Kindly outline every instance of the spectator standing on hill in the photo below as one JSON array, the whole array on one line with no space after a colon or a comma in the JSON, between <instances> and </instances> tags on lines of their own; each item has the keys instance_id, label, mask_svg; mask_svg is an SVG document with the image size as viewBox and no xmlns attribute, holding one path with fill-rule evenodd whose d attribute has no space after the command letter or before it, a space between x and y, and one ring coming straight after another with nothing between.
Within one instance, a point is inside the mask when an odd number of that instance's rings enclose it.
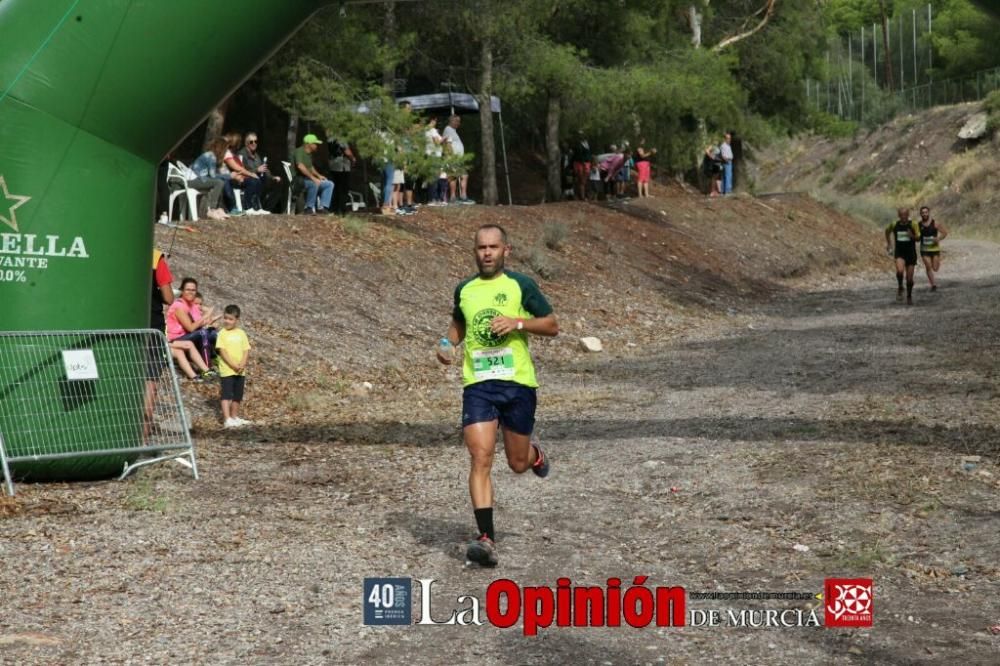
<instances>
[{"instance_id":1,"label":"spectator standing on hill","mask_svg":"<svg viewBox=\"0 0 1000 666\"><path fill-rule=\"evenodd\" d=\"M267 163L267 158L261 156L258 150L259 140L255 132L250 132L245 135L243 148L238 152L238 157L244 168L258 175L260 179L262 188L260 200L262 210L274 213L284 209L284 202L283 198L286 188L282 186L282 178L271 173Z\"/></svg>"},{"instance_id":2,"label":"spectator standing on hill","mask_svg":"<svg viewBox=\"0 0 1000 666\"><path fill-rule=\"evenodd\" d=\"M726 132L724 136L724 140L719 148L723 169L723 174L722 193L725 195L731 194L733 187L733 166L734 156L731 143L732 137L731 132Z\"/></svg>"},{"instance_id":3,"label":"spectator standing on hill","mask_svg":"<svg viewBox=\"0 0 1000 666\"><path fill-rule=\"evenodd\" d=\"M453 156L460 159L464 154L464 145L457 131L462 119L456 113L449 117L449 124L444 130L442 135ZM473 200L469 199L467 195L468 176L463 167L459 172L454 174L449 183L449 196L452 201L461 204L474 204Z\"/></svg>"},{"instance_id":4,"label":"spectator standing on hill","mask_svg":"<svg viewBox=\"0 0 1000 666\"><path fill-rule=\"evenodd\" d=\"M589 143L584 134L583 130L579 130L577 140L573 145L571 150L572 156L572 168L574 176L575 194L577 199L583 201L586 197L588 180L590 175L593 158L592 152Z\"/></svg>"},{"instance_id":5,"label":"spectator standing on hill","mask_svg":"<svg viewBox=\"0 0 1000 666\"><path fill-rule=\"evenodd\" d=\"M240 326L241 311L239 307L231 304L225 307L223 317L223 328L216 341L216 348L219 358L219 373L221 380L221 394L220 399L225 428L234 428L252 424L244 419L239 416L244 396L246 370L251 347L246 333Z\"/></svg>"},{"instance_id":6,"label":"spectator standing on hill","mask_svg":"<svg viewBox=\"0 0 1000 666\"><path fill-rule=\"evenodd\" d=\"M719 147L714 145L709 145L705 148L702 166L702 172L709 180L710 185L709 194L710 198L722 195L722 170L723 170Z\"/></svg>"},{"instance_id":7,"label":"spectator standing on hill","mask_svg":"<svg viewBox=\"0 0 1000 666\"><path fill-rule=\"evenodd\" d=\"M314 166L312 156L321 142L315 134L309 133L303 139L303 143L293 153L292 160L297 176L304 187L306 192L306 199L304 213L308 215L327 214L330 208L334 186L332 182L318 172Z\"/></svg>"},{"instance_id":8,"label":"spectator standing on hill","mask_svg":"<svg viewBox=\"0 0 1000 666\"><path fill-rule=\"evenodd\" d=\"M587 192L588 201L597 201L599 198L602 190L601 185L601 174L599 166L596 162L592 163L591 164L588 177Z\"/></svg>"},{"instance_id":9,"label":"spectator standing on hill","mask_svg":"<svg viewBox=\"0 0 1000 666\"><path fill-rule=\"evenodd\" d=\"M437 129L437 115L432 113L428 118L424 133L425 139L425 155L436 159L439 163L443 161L444 144L446 140ZM448 199L447 188L448 190L447 172L441 171L435 179L432 174L428 179L429 201L428 205L433 206L447 205Z\"/></svg>"},{"instance_id":10,"label":"spectator standing on hill","mask_svg":"<svg viewBox=\"0 0 1000 666\"><path fill-rule=\"evenodd\" d=\"M651 165L652 158L657 152L656 148L647 149L645 145L645 138L641 138L637 147L635 159L637 174L637 188L639 198L650 197Z\"/></svg>"},{"instance_id":11,"label":"spectator standing on hill","mask_svg":"<svg viewBox=\"0 0 1000 666\"><path fill-rule=\"evenodd\" d=\"M151 302L149 327L160 332L165 332L166 321L163 308L173 303L174 295L172 284L173 277L165 256L158 248L152 250L152 265ZM143 431L144 437L149 437L153 424L154 407L157 393L157 384L164 370L171 362L156 342L151 341L146 350L146 382L144 400L144 418Z\"/></svg>"},{"instance_id":12,"label":"spectator standing on hill","mask_svg":"<svg viewBox=\"0 0 1000 666\"><path fill-rule=\"evenodd\" d=\"M613 143L610 147L610 152L603 154L598 157L598 161L604 184L606 194L606 198L611 198L617 191L616 179L619 171L624 166L624 153Z\"/></svg>"},{"instance_id":13,"label":"spectator standing on hill","mask_svg":"<svg viewBox=\"0 0 1000 666\"><path fill-rule=\"evenodd\" d=\"M616 198L625 198L628 186L631 181L635 165L631 150L626 149L623 154L623 162L617 173L615 180Z\"/></svg>"},{"instance_id":14,"label":"spectator standing on hill","mask_svg":"<svg viewBox=\"0 0 1000 666\"><path fill-rule=\"evenodd\" d=\"M330 156L329 167L333 184L332 211L341 216L346 213L349 196L352 166L356 163L356 158L349 144L345 139L338 137L333 137L328 133L329 138L327 142Z\"/></svg>"},{"instance_id":15,"label":"spectator standing on hill","mask_svg":"<svg viewBox=\"0 0 1000 666\"><path fill-rule=\"evenodd\" d=\"M395 179L395 165L398 149L395 138L390 132L380 129L379 134L382 141L382 189L381 214L390 215L395 213L394 205Z\"/></svg>"}]
</instances>

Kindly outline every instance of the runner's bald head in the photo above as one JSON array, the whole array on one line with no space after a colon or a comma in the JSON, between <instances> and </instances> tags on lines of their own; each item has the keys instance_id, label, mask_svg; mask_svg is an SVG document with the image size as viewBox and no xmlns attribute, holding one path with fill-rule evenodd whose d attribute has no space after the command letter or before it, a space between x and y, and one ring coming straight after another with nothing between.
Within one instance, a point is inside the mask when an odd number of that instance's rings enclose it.
<instances>
[{"instance_id":1,"label":"runner's bald head","mask_svg":"<svg viewBox=\"0 0 1000 666\"><path fill-rule=\"evenodd\" d=\"M509 245L509 238L505 229L499 225L495 224L483 224L477 231L474 240L474 245L478 245L481 233L488 230L495 230L499 232L502 244L505 246Z\"/></svg>"}]
</instances>

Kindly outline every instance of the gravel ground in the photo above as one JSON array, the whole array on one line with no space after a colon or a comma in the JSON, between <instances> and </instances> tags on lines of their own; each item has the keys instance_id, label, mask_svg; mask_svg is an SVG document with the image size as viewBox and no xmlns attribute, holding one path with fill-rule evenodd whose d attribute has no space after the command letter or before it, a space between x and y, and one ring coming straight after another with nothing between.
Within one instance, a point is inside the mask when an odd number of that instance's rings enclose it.
<instances>
[{"instance_id":1,"label":"gravel ground","mask_svg":"<svg viewBox=\"0 0 1000 666\"><path fill-rule=\"evenodd\" d=\"M452 370L427 390L421 410L408 410L413 393L381 394L384 418L364 424L330 425L320 432L274 427L198 439L201 481L192 481L179 466L161 465L120 483L21 485L16 499L1 503L0 660L5 664L387 664L998 663L1000 642L988 629L1000 622L1000 578L997 567L1000 502L996 377L998 246L950 240L939 293L929 294L920 280L914 308L896 305L889 274L782 292L774 302L727 317L722 324L628 353L552 358L541 367L540 433L554 463L550 478L516 477L498 462L495 473L501 566L495 571L464 567L461 547L474 528L466 490L467 459L456 427L460 383ZM820 591L825 576L872 577L875 585L874 628L550 628L526 638L519 627L364 627L361 622L363 577L435 578L435 617L445 617L460 593L483 598L488 584L498 578L551 587L561 575L589 585L646 574L650 585L683 585L690 591ZM803 602L693 601L688 608L787 608ZM963 468L962 456L980 456Z\"/></svg>"}]
</instances>

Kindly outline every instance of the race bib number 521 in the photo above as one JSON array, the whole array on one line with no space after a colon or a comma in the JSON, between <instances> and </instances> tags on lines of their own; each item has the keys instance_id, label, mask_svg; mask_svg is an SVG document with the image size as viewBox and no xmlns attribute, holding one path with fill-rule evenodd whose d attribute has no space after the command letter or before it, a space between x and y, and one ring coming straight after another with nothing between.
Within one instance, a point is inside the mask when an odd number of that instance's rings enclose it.
<instances>
[{"instance_id":1,"label":"race bib number 521","mask_svg":"<svg viewBox=\"0 0 1000 666\"><path fill-rule=\"evenodd\" d=\"M472 354L473 369L474 375L478 380L493 379L504 379L513 377L515 373L513 354L513 350L508 347L476 350Z\"/></svg>"}]
</instances>

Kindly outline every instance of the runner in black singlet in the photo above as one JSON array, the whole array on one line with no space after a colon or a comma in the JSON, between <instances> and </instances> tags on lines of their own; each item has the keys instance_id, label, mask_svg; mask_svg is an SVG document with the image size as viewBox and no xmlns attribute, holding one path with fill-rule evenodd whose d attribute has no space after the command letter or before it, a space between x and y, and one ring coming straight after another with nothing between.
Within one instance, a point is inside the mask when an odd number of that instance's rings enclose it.
<instances>
[{"instance_id":1,"label":"runner in black singlet","mask_svg":"<svg viewBox=\"0 0 1000 666\"><path fill-rule=\"evenodd\" d=\"M920 210L919 230L920 234L920 253L925 269L931 291L937 291L937 285L934 274L940 269L941 259L941 252L940 243L948 234L947 229L930 217L930 208L924 205Z\"/></svg>"},{"instance_id":2,"label":"runner in black singlet","mask_svg":"<svg viewBox=\"0 0 1000 666\"><path fill-rule=\"evenodd\" d=\"M914 269L917 262L917 252L916 247L920 237L919 227L916 222L909 220L910 212L908 208L899 208L897 221L892 222L885 228L886 252L892 252L895 263L898 288L897 293L897 301L903 301L903 279L905 273L906 283L906 305L912 305L912 291L914 283Z\"/></svg>"}]
</instances>

